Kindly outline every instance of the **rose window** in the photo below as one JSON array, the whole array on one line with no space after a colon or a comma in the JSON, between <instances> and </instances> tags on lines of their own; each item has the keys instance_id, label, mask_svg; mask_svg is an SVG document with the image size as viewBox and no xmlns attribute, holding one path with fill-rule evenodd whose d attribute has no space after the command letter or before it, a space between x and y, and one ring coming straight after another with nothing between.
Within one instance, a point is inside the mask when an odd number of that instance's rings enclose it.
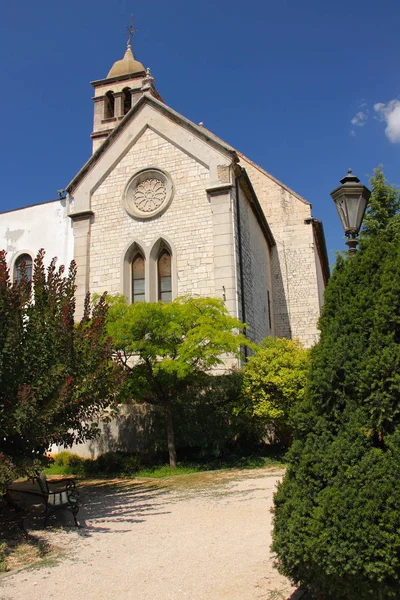
<instances>
[{"instance_id":1,"label":"rose window","mask_svg":"<svg viewBox=\"0 0 400 600\"><path fill-rule=\"evenodd\" d=\"M152 212L160 207L165 200L167 193L166 186L162 181L152 178L154 179L147 179L140 183L135 190L133 200L136 207L141 211L147 213Z\"/></svg>"},{"instance_id":2,"label":"rose window","mask_svg":"<svg viewBox=\"0 0 400 600\"><path fill-rule=\"evenodd\" d=\"M135 173L127 183L123 197L123 202L125 209L130 216L134 218L145 219L151 219L165 211L168 207L173 199L174 187L171 178L168 173L155 167L149 167L141 170Z\"/></svg>"}]
</instances>

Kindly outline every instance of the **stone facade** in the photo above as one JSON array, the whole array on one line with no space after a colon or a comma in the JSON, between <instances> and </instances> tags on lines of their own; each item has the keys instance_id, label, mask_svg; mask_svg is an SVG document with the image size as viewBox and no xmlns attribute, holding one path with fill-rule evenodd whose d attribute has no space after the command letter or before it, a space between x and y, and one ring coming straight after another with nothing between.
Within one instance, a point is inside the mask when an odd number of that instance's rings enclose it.
<instances>
[{"instance_id":1,"label":"stone facade","mask_svg":"<svg viewBox=\"0 0 400 600\"><path fill-rule=\"evenodd\" d=\"M271 270L270 247L260 226L243 191L239 187L235 190L236 222L236 245L238 249L236 266L238 275L238 288L239 318L249 325L247 334L251 341L259 343L269 335L273 335L273 310L272 301ZM239 197L239 205L237 204L236 193Z\"/></svg>"},{"instance_id":2,"label":"stone facade","mask_svg":"<svg viewBox=\"0 0 400 600\"><path fill-rule=\"evenodd\" d=\"M209 175L207 169L175 146L150 129L146 129L134 145L96 190L92 196L91 208L95 215L91 230L90 252L91 264L90 289L94 292L102 292L106 281L109 293L122 293L124 289L122 262L131 244L138 243L149 261L152 246L160 239L164 239L171 247L176 258L176 295L194 294L215 296L213 270L213 233L211 207L205 190ZM174 185L174 196L170 206L163 214L147 221L132 218L125 210L121 201L127 181L137 171L155 163L155 155L157 167L170 175Z\"/></svg>"},{"instance_id":3,"label":"stone facade","mask_svg":"<svg viewBox=\"0 0 400 600\"><path fill-rule=\"evenodd\" d=\"M273 281L273 296L275 335L279 337L299 338L308 348L315 344L318 338L317 322L319 317L325 283L322 272L327 271L327 264L321 266L321 260L317 252L315 234L312 224L311 205L305 200L290 190L244 156L240 154L240 160L249 175L265 215L273 233L276 244L271 251L271 266Z\"/></svg>"},{"instance_id":4,"label":"stone facade","mask_svg":"<svg viewBox=\"0 0 400 600\"><path fill-rule=\"evenodd\" d=\"M8 251L9 264L14 277L16 259L25 252L33 258L43 246L48 260L57 255L60 263L68 264L73 257L77 265L77 318L81 316L86 292L120 294L133 301L132 266L138 252L144 261L143 299L156 302L160 296L157 260L166 249L171 257L171 298L186 295L212 296L222 298L230 314L247 322L249 339L259 344L268 335L300 339L308 348L318 340L317 323L323 299L323 292L329 273L322 224L312 217L309 203L202 126L196 125L164 104L151 76L134 58L129 45L123 60L116 63L106 79L94 81L94 99L93 155L66 188L67 198L0 214L0 245ZM98 440L76 449L80 454L93 456L100 452L116 449L138 450L141 417L136 412L104 427L104 435ZM124 72L124 64L134 65L135 73ZM226 366L232 366L232 358L226 357ZM128 423L135 423L132 432Z\"/></svg>"},{"instance_id":5,"label":"stone facade","mask_svg":"<svg viewBox=\"0 0 400 600\"><path fill-rule=\"evenodd\" d=\"M82 313L84 296L89 289L93 293L123 293L131 300L131 265L135 253L139 251L145 260L145 300L158 301L157 259L162 249L167 247L172 259L172 297L190 294L222 298L231 314L247 321L249 338L259 343L268 335L299 338L306 346L312 346L318 339L317 325L328 269L321 223L316 227L309 203L202 126L196 125L164 104L154 85L151 75L139 66L136 73L124 73L94 82L94 106L93 155L66 188L67 199L0 214L0 240L8 251L11 269L17 256L23 252L35 255L41 246L46 249L48 259L57 255L61 263L68 263L73 257L77 264L77 317ZM141 199L142 212L133 205L136 188ZM128 48L125 58L117 64L119 74L125 59L133 63ZM158 189L159 198L152 198L152 185Z\"/></svg>"}]
</instances>

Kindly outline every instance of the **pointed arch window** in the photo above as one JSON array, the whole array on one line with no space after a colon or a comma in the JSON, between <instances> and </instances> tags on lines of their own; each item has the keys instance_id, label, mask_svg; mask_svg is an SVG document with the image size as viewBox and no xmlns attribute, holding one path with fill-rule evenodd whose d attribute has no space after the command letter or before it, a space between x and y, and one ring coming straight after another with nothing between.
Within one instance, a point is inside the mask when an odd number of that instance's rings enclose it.
<instances>
[{"instance_id":1,"label":"pointed arch window","mask_svg":"<svg viewBox=\"0 0 400 600\"><path fill-rule=\"evenodd\" d=\"M132 261L132 303L145 302L145 262L144 258L140 253L136 253Z\"/></svg>"},{"instance_id":2,"label":"pointed arch window","mask_svg":"<svg viewBox=\"0 0 400 600\"><path fill-rule=\"evenodd\" d=\"M33 281L32 280L33 268L33 263L32 258L29 254L25 253L19 256L15 262L14 269L14 282L17 283L23 279L24 275L29 282Z\"/></svg>"},{"instance_id":3,"label":"pointed arch window","mask_svg":"<svg viewBox=\"0 0 400 600\"><path fill-rule=\"evenodd\" d=\"M171 255L169 251L164 247L160 252L158 258L157 264L158 276L158 300L163 302L168 303L172 301L172 288L171 265Z\"/></svg>"}]
</instances>

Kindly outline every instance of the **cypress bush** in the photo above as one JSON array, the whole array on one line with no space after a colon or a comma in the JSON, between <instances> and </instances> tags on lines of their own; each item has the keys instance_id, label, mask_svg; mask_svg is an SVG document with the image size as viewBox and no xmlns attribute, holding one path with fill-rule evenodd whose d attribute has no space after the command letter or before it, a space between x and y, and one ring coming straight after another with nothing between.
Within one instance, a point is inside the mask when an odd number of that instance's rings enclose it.
<instances>
[{"instance_id":1,"label":"cypress bush","mask_svg":"<svg viewBox=\"0 0 400 600\"><path fill-rule=\"evenodd\" d=\"M295 440L288 456L289 465L287 473L275 496L274 535L272 548L276 553L279 570L294 581L312 589L315 598L327 600L352 600L400 598L400 284L400 224L397 212L398 192L389 186L392 200L382 187L383 172L378 169L373 180L374 192L368 217L368 232L364 235L359 252L352 258L339 257L325 294L325 302L320 323L321 336L319 344L312 350L310 382L305 398L298 407L295 420ZM380 207L391 202L393 211L384 210L385 221L379 221Z\"/></svg>"}]
</instances>

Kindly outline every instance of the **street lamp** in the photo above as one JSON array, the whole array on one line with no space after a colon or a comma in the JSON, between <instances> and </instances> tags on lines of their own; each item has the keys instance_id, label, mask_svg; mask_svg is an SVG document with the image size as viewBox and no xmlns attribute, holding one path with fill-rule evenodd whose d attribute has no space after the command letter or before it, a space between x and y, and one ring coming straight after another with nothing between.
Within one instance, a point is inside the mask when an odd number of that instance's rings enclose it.
<instances>
[{"instance_id":1,"label":"street lamp","mask_svg":"<svg viewBox=\"0 0 400 600\"><path fill-rule=\"evenodd\" d=\"M352 169L348 169L347 176L340 180L341 185L333 190L330 194L334 202L347 238L346 244L349 248L349 254L354 255L357 250L358 241L357 237L364 215L371 193L367 187L361 184L359 179L352 174Z\"/></svg>"}]
</instances>

